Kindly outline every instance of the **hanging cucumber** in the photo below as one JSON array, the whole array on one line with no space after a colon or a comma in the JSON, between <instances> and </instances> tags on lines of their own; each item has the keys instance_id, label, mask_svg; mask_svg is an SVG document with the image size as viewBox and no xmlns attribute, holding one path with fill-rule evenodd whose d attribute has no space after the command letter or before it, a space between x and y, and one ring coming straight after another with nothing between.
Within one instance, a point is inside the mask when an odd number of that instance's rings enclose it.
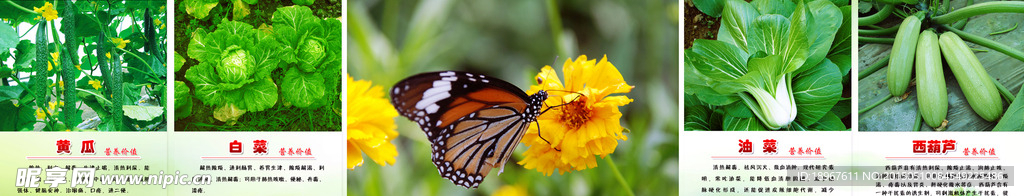
<instances>
[{"instance_id":1,"label":"hanging cucumber","mask_svg":"<svg viewBox=\"0 0 1024 196\"><path fill-rule=\"evenodd\" d=\"M106 71L103 73L107 89L107 94L111 99L111 106L110 110L111 114L107 120L108 127L109 131L123 131L128 130L123 127L123 110L122 106L124 105L122 86L122 72L120 66L120 62L117 60L115 52L111 52L111 58L108 63L106 56L108 53L105 42L109 42L104 31L100 31L99 36L99 40L105 40L98 44L97 45L97 58L101 68L101 72Z\"/></svg>"},{"instance_id":2,"label":"hanging cucumber","mask_svg":"<svg viewBox=\"0 0 1024 196\"><path fill-rule=\"evenodd\" d=\"M45 18L40 18L40 22L37 24L36 47L36 60L33 66L35 73L31 78L33 86L33 91L37 97L35 97L35 101L38 108L43 111L44 117L43 121L45 121L47 125L44 130L52 129L50 118L50 112L48 109L47 105L49 101L48 80L49 73L47 69L50 59L46 29L46 22Z\"/></svg>"},{"instance_id":3,"label":"hanging cucumber","mask_svg":"<svg viewBox=\"0 0 1024 196\"><path fill-rule=\"evenodd\" d=\"M65 36L65 43L63 43L65 50L60 54L64 57L61 58L61 68L62 81L67 86L63 86L63 92L64 104L60 118L65 125L78 125L81 121L81 112L74 106L78 102L77 91L74 84L77 84L78 73L72 61L76 56L72 54L77 54L78 43L75 30L75 15L74 4L70 1L65 1L66 5L63 14L63 22L61 31Z\"/></svg>"},{"instance_id":4,"label":"hanging cucumber","mask_svg":"<svg viewBox=\"0 0 1024 196\"><path fill-rule=\"evenodd\" d=\"M145 52L149 54L149 58L144 60L146 60L154 72L154 74L158 75L162 77L166 75L166 68L160 59L165 55L160 49L157 45L156 29L152 15L150 9L145 10L144 25L144 35L147 41L144 46Z\"/></svg>"}]
</instances>

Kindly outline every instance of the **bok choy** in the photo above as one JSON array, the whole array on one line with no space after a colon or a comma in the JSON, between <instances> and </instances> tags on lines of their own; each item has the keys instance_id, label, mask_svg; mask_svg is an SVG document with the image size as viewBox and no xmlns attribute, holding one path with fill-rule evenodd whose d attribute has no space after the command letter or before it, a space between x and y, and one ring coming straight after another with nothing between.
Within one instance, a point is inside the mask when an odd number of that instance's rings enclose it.
<instances>
[{"instance_id":1,"label":"bok choy","mask_svg":"<svg viewBox=\"0 0 1024 196\"><path fill-rule=\"evenodd\" d=\"M786 129L800 130L807 129L830 130L847 130L839 118L847 116L849 110L844 114L833 113L833 107L850 107L846 105L836 106L841 98L843 87L843 77L847 77L850 65L849 54L836 47L849 39L849 31L837 36L841 25L849 25L849 20L842 12L850 6L839 7L827 0L789 2L785 0L756 0L749 3L741 0L725 0L722 15L722 23L717 40L695 40L693 46L685 51L685 83L686 93L711 106L723 106L718 114L735 120L724 121L722 127L744 129L757 129L756 126L735 126L727 123L751 121L746 119L756 117L763 127L771 130ZM829 51L834 48L840 51Z\"/></svg>"}]
</instances>

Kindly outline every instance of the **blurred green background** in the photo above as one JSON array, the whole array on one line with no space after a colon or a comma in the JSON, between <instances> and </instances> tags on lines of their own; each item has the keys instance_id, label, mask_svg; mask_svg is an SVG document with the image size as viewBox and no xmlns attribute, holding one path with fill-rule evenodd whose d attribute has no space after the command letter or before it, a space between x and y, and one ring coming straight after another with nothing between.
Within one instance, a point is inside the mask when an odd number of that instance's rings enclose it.
<instances>
[{"instance_id":1,"label":"blurred green background","mask_svg":"<svg viewBox=\"0 0 1024 196\"><path fill-rule=\"evenodd\" d=\"M678 1L647 0L637 1L615 0L536 0L514 1L484 0L467 1L439 0L406 1L398 0L354 1L348 3L346 20L348 45L347 72L357 80L368 80L386 89L401 79L421 72L447 70L471 71L503 79L527 90L542 66L557 62L552 66L563 80L561 69L566 58L576 58L582 54L598 61L605 54L634 88L627 96L634 99L633 103L620 108L627 141L621 141L614 154L609 155L625 179L628 190L618 182L611 165L598 157L598 167L559 175L546 176L535 170L527 170L515 163L521 160L526 147L520 146L501 175L491 172L478 189L466 189L440 177L435 167L430 161L430 150L424 134L415 124L403 117L395 118L400 136L392 142L398 147L399 154L394 165L380 166L367 159L364 165L348 171L348 194L354 195L489 195L503 185L518 185L527 189L530 195L625 195L629 191L639 195L678 195L678 72L679 62Z\"/></svg>"}]
</instances>

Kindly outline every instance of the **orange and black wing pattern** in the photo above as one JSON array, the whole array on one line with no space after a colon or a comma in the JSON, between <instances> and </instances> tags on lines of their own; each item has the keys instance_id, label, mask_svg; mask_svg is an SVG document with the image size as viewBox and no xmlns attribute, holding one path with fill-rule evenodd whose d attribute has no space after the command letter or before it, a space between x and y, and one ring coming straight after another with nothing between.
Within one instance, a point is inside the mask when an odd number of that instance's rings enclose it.
<instances>
[{"instance_id":1,"label":"orange and black wing pattern","mask_svg":"<svg viewBox=\"0 0 1024 196\"><path fill-rule=\"evenodd\" d=\"M401 115L419 124L430 142L432 150L432 161L438 169L440 175L458 185L470 188L476 188L493 167L503 167L518 144L529 125L535 120L546 94L542 91L532 96L527 96L524 92L508 82L482 75L455 71L444 71L418 74L400 81L390 90L392 103Z\"/></svg>"}]
</instances>

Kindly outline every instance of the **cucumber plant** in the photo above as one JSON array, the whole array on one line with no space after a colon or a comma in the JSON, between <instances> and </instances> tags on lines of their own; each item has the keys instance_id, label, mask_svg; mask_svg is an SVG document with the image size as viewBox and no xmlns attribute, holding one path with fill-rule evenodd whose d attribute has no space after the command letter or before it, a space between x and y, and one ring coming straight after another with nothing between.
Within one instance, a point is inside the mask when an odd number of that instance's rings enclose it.
<instances>
[{"instance_id":1,"label":"cucumber plant","mask_svg":"<svg viewBox=\"0 0 1024 196\"><path fill-rule=\"evenodd\" d=\"M165 129L166 53L162 50L166 45L166 31L163 23L166 19L166 7L162 1L29 1L7 1L4 6L0 6L0 59L0 95L0 113L11 114L0 118L0 131L156 131Z\"/></svg>"}]
</instances>

